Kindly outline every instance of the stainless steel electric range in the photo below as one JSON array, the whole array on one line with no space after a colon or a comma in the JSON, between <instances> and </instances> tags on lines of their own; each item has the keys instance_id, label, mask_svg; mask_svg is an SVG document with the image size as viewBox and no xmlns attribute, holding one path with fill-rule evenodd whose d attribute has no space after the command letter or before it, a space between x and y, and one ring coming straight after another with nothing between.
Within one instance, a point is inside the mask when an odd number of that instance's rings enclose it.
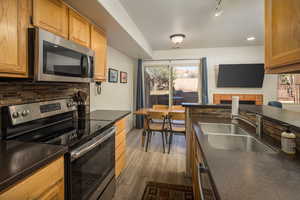
<instances>
[{"instance_id":1,"label":"stainless steel electric range","mask_svg":"<svg viewBox=\"0 0 300 200\"><path fill-rule=\"evenodd\" d=\"M2 140L16 140L28 142L45 143L56 145L63 145L68 148L68 152L65 156L65 173L66 199L78 200L111 199L115 191L115 177L114 173L115 169L115 128L112 121L106 120L99 120L89 119L89 117L78 119L77 114L76 105L70 98L43 102L38 102L27 104L13 105L2 108L1 115L2 120L1 133Z\"/></svg>"}]
</instances>

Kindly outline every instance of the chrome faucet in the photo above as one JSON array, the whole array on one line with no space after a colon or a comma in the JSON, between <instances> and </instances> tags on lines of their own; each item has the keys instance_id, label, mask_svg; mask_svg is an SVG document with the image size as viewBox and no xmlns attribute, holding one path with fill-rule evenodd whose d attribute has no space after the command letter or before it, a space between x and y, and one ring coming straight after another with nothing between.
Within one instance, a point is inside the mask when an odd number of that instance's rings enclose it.
<instances>
[{"instance_id":1,"label":"chrome faucet","mask_svg":"<svg viewBox=\"0 0 300 200\"><path fill-rule=\"evenodd\" d=\"M258 114L256 114L256 119L255 123L250 120L247 118L241 115L231 115L231 117L234 123L235 122L237 121L235 120L239 120L243 121L256 128L256 133L260 139L262 136L262 116Z\"/></svg>"}]
</instances>

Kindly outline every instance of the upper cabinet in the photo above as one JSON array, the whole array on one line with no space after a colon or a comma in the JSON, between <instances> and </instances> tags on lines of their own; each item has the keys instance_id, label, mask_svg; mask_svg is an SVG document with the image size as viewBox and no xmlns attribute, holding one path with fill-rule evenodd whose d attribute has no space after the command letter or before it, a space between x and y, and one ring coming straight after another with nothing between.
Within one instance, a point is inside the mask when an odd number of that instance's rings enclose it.
<instances>
[{"instance_id":1,"label":"upper cabinet","mask_svg":"<svg viewBox=\"0 0 300 200\"><path fill-rule=\"evenodd\" d=\"M265 0L265 57L266 73L280 73L295 72L300 71L300 0Z\"/></svg>"},{"instance_id":2,"label":"upper cabinet","mask_svg":"<svg viewBox=\"0 0 300 200\"><path fill-rule=\"evenodd\" d=\"M52 32L65 38L68 38L68 8L66 4L65 4L60 0L33 0L33 23L35 26L40 27L48 31Z\"/></svg>"},{"instance_id":3,"label":"upper cabinet","mask_svg":"<svg viewBox=\"0 0 300 200\"><path fill-rule=\"evenodd\" d=\"M97 29L94 25L91 29L91 48L95 51L95 55L94 66L95 67L94 74L94 79L97 81L105 81L106 79L106 72L107 48L107 39L104 32L98 28Z\"/></svg>"},{"instance_id":4,"label":"upper cabinet","mask_svg":"<svg viewBox=\"0 0 300 200\"><path fill-rule=\"evenodd\" d=\"M0 77L19 77L24 78L28 76L27 59L27 29L29 25L29 18L30 4L29 0L0 0L0 25L1 29L0 34Z\"/></svg>"},{"instance_id":5,"label":"upper cabinet","mask_svg":"<svg viewBox=\"0 0 300 200\"><path fill-rule=\"evenodd\" d=\"M89 47L90 47L90 25L88 21L84 18L71 9L69 9L69 39L84 46Z\"/></svg>"}]
</instances>

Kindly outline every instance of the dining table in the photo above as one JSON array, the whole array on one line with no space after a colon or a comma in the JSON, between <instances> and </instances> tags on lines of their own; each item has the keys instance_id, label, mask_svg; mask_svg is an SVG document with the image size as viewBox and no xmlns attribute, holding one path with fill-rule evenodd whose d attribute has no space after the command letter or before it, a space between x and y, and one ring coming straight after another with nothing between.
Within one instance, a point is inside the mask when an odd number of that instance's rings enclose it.
<instances>
[{"instance_id":1,"label":"dining table","mask_svg":"<svg viewBox=\"0 0 300 200\"><path fill-rule=\"evenodd\" d=\"M141 108L137 110L132 113L136 115L147 116L148 114L148 112L163 112L165 115L166 116L171 112L185 113L185 109L178 109L174 108L162 109L145 108ZM144 147L146 136L146 131L145 126L143 132L141 139L142 147ZM146 124L146 120L144 117L144 124Z\"/></svg>"}]
</instances>

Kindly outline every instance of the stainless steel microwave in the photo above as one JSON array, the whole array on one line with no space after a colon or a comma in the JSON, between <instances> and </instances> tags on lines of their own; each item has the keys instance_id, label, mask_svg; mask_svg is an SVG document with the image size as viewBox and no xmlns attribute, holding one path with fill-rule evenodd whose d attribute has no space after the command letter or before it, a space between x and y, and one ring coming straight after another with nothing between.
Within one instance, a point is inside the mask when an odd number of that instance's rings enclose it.
<instances>
[{"instance_id":1,"label":"stainless steel microwave","mask_svg":"<svg viewBox=\"0 0 300 200\"><path fill-rule=\"evenodd\" d=\"M94 69L94 51L86 47L80 45L49 32L44 30L40 28L29 28L29 64L33 70L33 76L36 81L64 82L89 82L93 81Z\"/></svg>"}]
</instances>

